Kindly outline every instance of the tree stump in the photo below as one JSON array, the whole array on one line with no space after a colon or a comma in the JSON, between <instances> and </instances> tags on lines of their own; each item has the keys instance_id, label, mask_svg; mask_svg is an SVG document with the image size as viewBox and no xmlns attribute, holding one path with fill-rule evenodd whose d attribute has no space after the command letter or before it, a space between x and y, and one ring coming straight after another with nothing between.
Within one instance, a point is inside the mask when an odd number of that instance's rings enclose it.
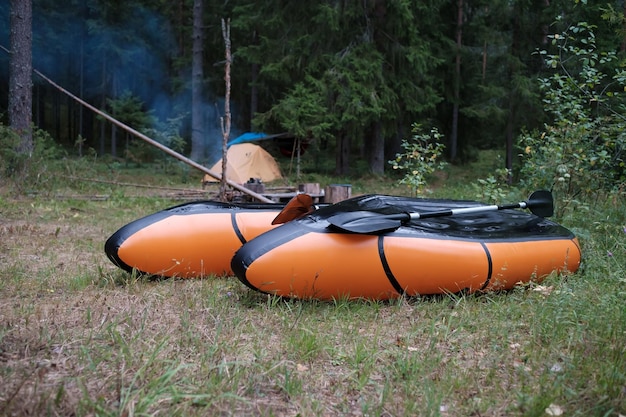
<instances>
[{"instance_id":1,"label":"tree stump","mask_svg":"<svg viewBox=\"0 0 626 417\"><path fill-rule=\"evenodd\" d=\"M299 192L309 194L319 194L320 192L320 184L318 183L305 183L303 184L299 184L298 189Z\"/></svg>"},{"instance_id":2,"label":"tree stump","mask_svg":"<svg viewBox=\"0 0 626 417\"><path fill-rule=\"evenodd\" d=\"M347 199L351 197L351 184L331 184L325 188L324 202L333 204Z\"/></svg>"},{"instance_id":3,"label":"tree stump","mask_svg":"<svg viewBox=\"0 0 626 417\"><path fill-rule=\"evenodd\" d=\"M304 183L298 185L298 192L307 194L312 197L314 203L324 202L324 190L321 190L320 183Z\"/></svg>"}]
</instances>

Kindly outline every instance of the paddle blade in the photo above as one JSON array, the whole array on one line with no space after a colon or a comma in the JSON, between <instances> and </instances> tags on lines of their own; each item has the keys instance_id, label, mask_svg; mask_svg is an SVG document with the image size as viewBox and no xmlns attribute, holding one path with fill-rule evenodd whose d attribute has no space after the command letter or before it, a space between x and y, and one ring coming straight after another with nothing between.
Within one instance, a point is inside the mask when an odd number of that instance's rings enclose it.
<instances>
[{"instance_id":1,"label":"paddle blade","mask_svg":"<svg viewBox=\"0 0 626 417\"><path fill-rule=\"evenodd\" d=\"M274 219L271 224L273 225L285 223L304 216L314 211L313 200L310 195L302 193L303 194L298 194L289 201L283 209Z\"/></svg>"},{"instance_id":2,"label":"paddle blade","mask_svg":"<svg viewBox=\"0 0 626 417\"><path fill-rule=\"evenodd\" d=\"M377 213L365 211L355 211L351 212L340 213L329 218L327 220L333 227L341 231L353 233L367 234L370 233L384 233L398 229L403 223L403 221L409 220L409 216L406 212L394 215L381 215Z\"/></svg>"},{"instance_id":3,"label":"paddle blade","mask_svg":"<svg viewBox=\"0 0 626 417\"><path fill-rule=\"evenodd\" d=\"M531 212L537 216L545 218L553 216L554 212L554 208L553 197L551 192L546 190L537 190L530 195L527 201L527 207Z\"/></svg>"}]
</instances>

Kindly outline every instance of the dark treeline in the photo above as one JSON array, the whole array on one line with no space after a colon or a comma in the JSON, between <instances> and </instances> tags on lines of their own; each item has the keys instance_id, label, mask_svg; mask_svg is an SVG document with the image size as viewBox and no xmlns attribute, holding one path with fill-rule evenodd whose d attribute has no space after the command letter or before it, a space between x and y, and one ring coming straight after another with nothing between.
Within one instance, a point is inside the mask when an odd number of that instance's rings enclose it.
<instances>
[{"instance_id":1,"label":"dark treeline","mask_svg":"<svg viewBox=\"0 0 626 417\"><path fill-rule=\"evenodd\" d=\"M160 140L183 139L176 142L203 162L211 162L219 157L221 139L220 118L224 113L224 44L221 19L230 19L233 59L231 97L234 135L245 131L288 132L336 158L336 173L345 175L354 159L366 161L371 172L382 173L415 122L444 132L448 160L460 162L471 158L476 149L507 149L510 160L514 142L522 129L534 129L546 122L537 80L549 70L536 50L550 47L549 36L580 20L598 25L596 36L602 50L619 51L624 41L620 22L612 25L601 17L609 11L623 11L623 2L556 0L367 0L363 1L331 0L305 1L203 0L202 105L204 142L201 150L191 148L191 80L194 9L194 0L33 0L33 66L73 93L137 129L160 132ZM33 122L65 146L119 155L131 140L42 80L34 76ZM6 120L9 55L0 51L0 116ZM0 3L0 44L8 48L9 1Z\"/></svg>"}]
</instances>

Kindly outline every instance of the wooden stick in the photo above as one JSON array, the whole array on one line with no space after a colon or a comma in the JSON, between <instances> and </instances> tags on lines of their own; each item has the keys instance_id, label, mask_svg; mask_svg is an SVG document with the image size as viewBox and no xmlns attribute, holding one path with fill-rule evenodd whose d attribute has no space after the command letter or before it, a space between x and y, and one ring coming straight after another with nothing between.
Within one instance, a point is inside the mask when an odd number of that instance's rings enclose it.
<instances>
[{"instance_id":1,"label":"wooden stick","mask_svg":"<svg viewBox=\"0 0 626 417\"><path fill-rule=\"evenodd\" d=\"M220 183L220 198L223 202L225 199L225 180L227 165L227 150L227 143L229 139L231 126L230 102L231 82L230 74L232 58L231 54L230 27L230 19L227 23L222 17L222 32L225 44L225 88L226 88L224 105L225 109L225 117L221 118L222 140L222 179Z\"/></svg>"},{"instance_id":2,"label":"wooden stick","mask_svg":"<svg viewBox=\"0 0 626 417\"><path fill-rule=\"evenodd\" d=\"M201 194L206 192L205 190L193 189L189 188L171 187L142 184L124 182L109 180L103 180L63 175L59 177L65 178L76 181L92 182L120 186L143 188L172 191L186 192L190 192Z\"/></svg>"}]
</instances>

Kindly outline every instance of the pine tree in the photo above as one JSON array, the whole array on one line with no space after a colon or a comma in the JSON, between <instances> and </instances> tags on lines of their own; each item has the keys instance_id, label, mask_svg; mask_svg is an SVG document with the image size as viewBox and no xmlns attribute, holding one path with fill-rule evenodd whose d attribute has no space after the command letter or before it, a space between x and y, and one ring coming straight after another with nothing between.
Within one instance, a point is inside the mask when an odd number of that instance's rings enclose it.
<instances>
[{"instance_id":1,"label":"pine tree","mask_svg":"<svg viewBox=\"0 0 626 417\"><path fill-rule=\"evenodd\" d=\"M20 142L17 149L20 154L32 155L33 147L33 141L31 124L32 119L32 0L11 0L11 22L10 51L11 49L9 84L9 118L10 126L20 135Z\"/></svg>"},{"instance_id":2,"label":"pine tree","mask_svg":"<svg viewBox=\"0 0 626 417\"><path fill-rule=\"evenodd\" d=\"M193 49L192 59L191 104L191 121L192 125L191 134L191 160L200 161L204 159L204 137L206 133L204 129L203 104L203 80L204 76L203 67L203 53L204 49L203 24L203 0L194 0L193 9L193 37L192 41Z\"/></svg>"}]
</instances>

